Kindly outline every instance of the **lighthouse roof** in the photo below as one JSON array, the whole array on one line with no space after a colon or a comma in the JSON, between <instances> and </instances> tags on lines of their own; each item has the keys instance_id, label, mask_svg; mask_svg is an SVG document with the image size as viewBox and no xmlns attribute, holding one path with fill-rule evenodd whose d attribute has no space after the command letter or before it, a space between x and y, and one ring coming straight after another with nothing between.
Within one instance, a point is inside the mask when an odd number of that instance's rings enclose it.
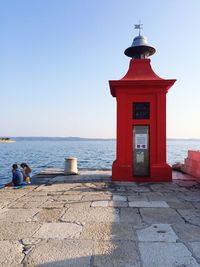
<instances>
[{"instance_id":1,"label":"lighthouse roof","mask_svg":"<svg viewBox=\"0 0 200 267\"><path fill-rule=\"evenodd\" d=\"M148 42L146 37L139 35L134 38L131 46L127 48L124 52L126 56L137 59L143 59L147 58L152 55L156 52L156 49L153 47L148 45Z\"/></svg>"},{"instance_id":2,"label":"lighthouse roof","mask_svg":"<svg viewBox=\"0 0 200 267\"><path fill-rule=\"evenodd\" d=\"M140 23L135 25L135 29L138 29L139 31L139 35L134 38L131 46L127 48L124 52L126 56L136 59L143 59L147 58L152 55L156 52L156 49L154 47L150 46L149 45L146 37L140 34L141 30L143 25Z\"/></svg>"}]
</instances>

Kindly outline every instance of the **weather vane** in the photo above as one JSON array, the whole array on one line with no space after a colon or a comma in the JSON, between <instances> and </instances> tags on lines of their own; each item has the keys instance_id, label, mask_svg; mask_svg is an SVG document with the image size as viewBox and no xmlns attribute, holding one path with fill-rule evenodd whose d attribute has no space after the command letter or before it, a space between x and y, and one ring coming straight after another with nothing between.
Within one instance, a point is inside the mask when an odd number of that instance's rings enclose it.
<instances>
[{"instance_id":1,"label":"weather vane","mask_svg":"<svg viewBox=\"0 0 200 267\"><path fill-rule=\"evenodd\" d=\"M140 33L143 28L143 23L142 25L140 20L139 23L140 24L136 24L134 25L134 29L139 29L139 35L140 37Z\"/></svg>"}]
</instances>

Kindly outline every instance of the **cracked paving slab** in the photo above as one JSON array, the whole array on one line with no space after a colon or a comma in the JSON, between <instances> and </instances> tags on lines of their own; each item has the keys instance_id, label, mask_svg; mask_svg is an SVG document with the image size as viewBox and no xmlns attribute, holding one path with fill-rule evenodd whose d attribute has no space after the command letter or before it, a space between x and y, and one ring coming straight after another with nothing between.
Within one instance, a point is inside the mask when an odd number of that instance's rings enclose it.
<instances>
[{"instance_id":1,"label":"cracked paving slab","mask_svg":"<svg viewBox=\"0 0 200 267\"><path fill-rule=\"evenodd\" d=\"M75 208L77 209L71 208L70 207L62 217L63 222L64 221L68 221L72 222L76 221L83 222L118 222L120 221L119 216L119 210L113 208L95 207L96 208L92 207L83 209L80 207Z\"/></svg>"},{"instance_id":2,"label":"cracked paving slab","mask_svg":"<svg viewBox=\"0 0 200 267\"><path fill-rule=\"evenodd\" d=\"M187 267L200 267L196 260L192 255L190 251L181 243L172 243L150 242L142 242L140 243L139 244L139 249L140 251L143 264L143 267L180 267Z\"/></svg>"},{"instance_id":3,"label":"cracked paving slab","mask_svg":"<svg viewBox=\"0 0 200 267\"><path fill-rule=\"evenodd\" d=\"M117 207L115 208L126 207L124 208L128 207L128 203L124 201L109 201L108 206L111 207Z\"/></svg>"},{"instance_id":4,"label":"cracked paving slab","mask_svg":"<svg viewBox=\"0 0 200 267\"><path fill-rule=\"evenodd\" d=\"M174 210L170 208L140 208L140 212L142 217L144 221L150 224L163 223L171 224L178 223L183 223L184 221L178 213Z\"/></svg>"},{"instance_id":5,"label":"cracked paving slab","mask_svg":"<svg viewBox=\"0 0 200 267\"><path fill-rule=\"evenodd\" d=\"M0 217L1 219L1 214L2 214L8 210L7 208L1 208L0 211Z\"/></svg>"},{"instance_id":6,"label":"cracked paving slab","mask_svg":"<svg viewBox=\"0 0 200 267\"><path fill-rule=\"evenodd\" d=\"M150 187L153 191L155 191L165 193L163 192L169 193L174 191L178 191L180 190L179 186L173 183L169 183L165 184L153 183L155 184L151 184ZM185 188L181 189L181 190L185 190L183 189Z\"/></svg>"},{"instance_id":7,"label":"cracked paving slab","mask_svg":"<svg viewBox=\"0 0 200 267\"><path fill-rule=\"evenodd\" d=\"M147 195L149 200L152 201L178 201L178 198L176 194L172 193L168 193L162 192L164 193L158 192L152 192Z\"/></svg>"},{"instance_id":8,"label":"cracked paving slab","mask_svg":"<svg viewBox=\"0 0 200 267\"><path fill-rule=\"evenodd\" d=\"M82 195L78 194L71 194L71 195L69 194L67 195L62 195L55 198L59 201L66 201L64 202L73 201L80 201L82 199Z\"/></svg>"},{"instance_id":9,"label":"cracked paving slab","mask_svg":"<svg viewBox=\"0 0 200 267\"><path fill-rule=\"evenodd\" d=\"M200 214L199 210L183 209L178 209L177 211L179 212L186 222L190 222L188 223L195 225L200 226Z\"/></svg>"},{"instance_id":10,"label":"cracked paving slab","mask_svg":"<svg viewBox=\"0 0 200 267\"><path fill-rule=\"evenodd\" d=\"M92 193L94 194L89 194L83 195L82 200L83 201L106 201L111 200L112 196L111 194L107 194L103 193L99 194L101 193Z\"/></svg>"},{"instance_id":11,"label":"cracked paving slab","mask_svg":"<svg viewBox=\"0 0 200 267\"><path fill-rule=\"evenodd\" d=\"M65 222L67 223L44 223L41 227L33 236L35 238L42 238L46 239L51 238L57 238L61 239L68 238L78 238L82 230L83 226L76 223L69 223Z\"/></svg>"},{"instance_id":12,"label":"cracked paving slab","mask_svg":"<svg viewBox=\"0 0 200 267\"><path fill-rule=\"evenodd\" d=\"M130 202L129 203L129 207L142 208L169 208L168 204L164 201L132 201Z\"/></svg>"},{"instance_id":13,"label":"cracked paving slab","mask_svg":"<svg viewBox=\"0 0 200 267\"><path fill-rule=\"evenodd\" d=\"M61 215L62 215L64 211L63 209L58 209L53 208L49 209L42 209L33 217L33 221L36 222L58 222L61 217Z\"/></svg>"},{"instance_id":14,"label":"cracked paving slab","mask_svg":"<svg viewBox=\"0 0 200 267\"><path fill-rule=\"evenodd\" d=\"M200 202L193 202L191 203L196 209L200 209Z\"/></svg>"},{"instance_id":15,"label":"cracked paving slab","mask_svg":"<svg viewBox=\"0 0 200 267\"><path fill-rule=\"evenodd\" d=\"M97 242L94 248L94 255L93 266L97 266L116 267L141 267L140 259L139 256L137 246L135 242L124 240L126 241L102 242Z\"/></svg>"},{"instance_id":16,"label":"cracked paving slab","mask_svg":"<svg viewBox=\"0 0 200 267\"><path fill-rule=\"evenodd\" d=\"M6 192L6 188L4 192L3 190L5 189L1 189L1 199L8 201L14 201L24 196L30 192L30 191L25 190L24 188L22 189L20 189L16 190L12 188L11 190L7 190Z\"/></svg>"},{"instance_id":17,"label":"cracked paving slab","mask_svg":"<svg viewBox=\"0 0 200 267\"><path fill-rule=\"evenodd\" d=\"M194 187L198 186L199 183L198 182L194 180L192 181L193 180L189 181L185 180L186 181L183 180L181 181L179 181L178 184L180 187Z\"/></svg>"},{"instance_id":18,"label":"cracked paving slab","mask_svg":"<svg viewBox=\"0 0 200 267\"><path fill-rule=\"evenodd\" d=\"M30 209L39 208L42 204L42 202L35 202L31 201L27 202L21 201L17 201L19 202L15 202L8 206L9 209Z\"/></svg>"},{"instance_id":19,"label":"cracked paving slab","mask_svg":"<svg viewBox=\"0 0 200 267\"><path fill-rule=\"evenodd\" d=\"M138 187L133 187L132 191L138 193L146 193L151 191L151 189L149 187L145 186L136 186Z\"/></svg>"},{"instance_id":20,"label":"cracked paving slab","mask_svg":"<svg viewBox=\"0 0 200 267\"><path fill-rule=\"evenodd\" d=\"M91 207L128 207L128 203L124 201L93 201L91 205Z\"/></svg>"},{"instance_id":21,"label":"cracked paving slab","mask_svg":"<svg viewBox=\"0 0 200 267\"><path fill-rule=\"evenodd\" d=\"M200 190L198 190L198 192L188 192L183 194L179 194L179 198L183 200L194 202L200 202Z\"/></svg>"},{"instance_id":22,"label":"cracked paving slab","mask_svg":"<svg viewBox=\"0 0 200 267\"><path fill-rule=\"evenodd\" d=\"M2 209L7 206L11 203L13 202L11 202L6 200L2 200L1 198L0 202L1 200L0 205L0 209Z\"/></svg>"},{"instance_id":23,"label":"cracked paving slab","mask_svg":"<svg viewBox=\"0 0 200 267\"><path fill-rule=\"evenodd\" d=\"M93 242L89 241L70 240L62 239L48 239L50 240L45 240L36 245L27 256L24 261L25 266L53 266L67 266L86 267L90 267L91 256L93 253L93 246L94 248Z\"/></svg>"},{"instance_id":24,"label":"cracked paving slab","mask_svg":"<svg viewBox=\"0 0 200 267\"><path fill-rule=\"evenodd\" d=\"M120 222L123 223L131 223L133 225L143 225L142 219L139 213L138 209L134 208L120 208Z\"/></svg>"},{"instance_id":25,"label":"cracked paving slab","mask_svg":"<svg viewBox=\"0 0 200 267\"><path fill-rule=\"evenodd\" d=\"M0 240L19 240L23 238L28 238L32 236L40 227L41 226L37 223L31 223L33 222L28 223L20 222L16 223L4 222L0 222Z\"/></svg>"},{"instance_id":26,"label":"cracked paving slab","mask_svg":"<svg viewBox=\"0 0 200 267\"><path fill-rule=\"evenodd\" d=\"M167 205L168 204L170 208L177 209L194 209L194 207L191 202L177 201L167 201Z\"/></svg>"},{"instance_id":27,"label":"cracked paving slab","mask_svg":"<svg viewBox=\"0 0 200 267\"><path fill-rule=\"evenodd\" d=\"M40 210L36 209L7 209L5 212L1 213L0 214L0 223L1 221L14 222L27 222L31 221L33 216Z\"/></svg>"},{"instance_id":28,"label":"cracked paving slab","mask_svg":"<svg viewBox=\"0 0 200 267\"><path fill-rule=\"evenodd\" d=\"M8 191L9 192L2 191L4 189L1 189L1 200L2 198L5 202L6 199L6 201L10 201L15 200L23 196L24 195L26 194L23 192L24 193L20 192L16 193L13 191L14 192Z\"/></svg>"},{"instance_id":29,"label":"cracked paving slab","mask_svg":"<svg viewBox=\"0 0 200 267\"><path fill-rule=\"evenodd\" d=\"M83 228L80 238L82 239L89 240L135 240L136 242L136 235L132 225L127 223L122 223L124 224L118 223L86 223Z\"/></svg>"},{"instance_id":30,"label":"cracked paving slab","mask_svg":"<svg viewBox=\"0 0 200 267\"><path fill-rule=\"evenodd\" d=\"M53 191L56 192L54 191L58 192L62 192L66 191L71 190L77 186L77 184L53 184L51 185L41 185L37 188L35 190L36 192L40 191L41 192L51 192Z\"/></svg>"},{"instance_id":31,"label":"cracked paving slab","mask_svg":"<svg viewBox=\"0 0 200 267\"><path fill-rule=\"evenodd\" d=\"M188 223L176 223L178 224L173 224L172 227L181 241L187 242L188 241L200 241L200 227L198 226L192 225Z\"/></svg>"},{"instance_id":32,"label":"cracked paving slab","mask_svg":"<svg viewBox=\"0 0 200 267\"><path fill-rule=\"evenodd\" d=\"M49 200L45 202L41 205L40 204L40 208L55 208L59 209L64 208L65 204L65 202L63 201L59 201Z\"/></svg>"},{"instance_id":33,"label":"cracked paving slab","mask_svg":"<svg viewBox=\"0 0 200 267\"><path fill-rule=\"evenodd\" d=\"M144 242L176 242L178 238L177 236L169 224L154 224L149 227L139 230L136 231L138 238L139 241Z\"/></svg>"},{"instance_id":34,"label":"cracked paving slab","mask_svg":"<svg viewBox=\"0 0 200 267\"><path fill-rule=\"evenodd\" d=\"M80 211L80 209L85 210L89 209L91 205L91 202L87 201L85 202L81 202L82 201L78 202L74 202L66 203L65 206L67 208L75 209L79 209Z\"/></svg>"},{"instance_id":35,"label":"cracked paving slab","mask_svg":"<svg viewBox=\"0 0 200 267\"><path fill-rule=\"evenodd\" d=\"M118 195L113 195L113 201L127 201L127 197L126 196Z\"/></svg>"},{"instance_id":36,"label":"cracked paving slab","mask_svg":"<svg viewBox=\"0 0 200 267\"><path fill-rule=\"evenodd\" d=\"M189 244L192 249L192 251L196 258L200 261L200 242L190 242Z\"/></svg>"},{"instance_id":37,"label":"cracked paving slab","mask_svg":"<svg viewBox=\"0 0 200 267\"><path fill-rule=\"evenodd\" d=\"M141 193L134 193L136 194L132 194L127 196L129 202L134 201L148 201L147 195L144 193L146 195L141 195Z\"/></svg>"},{"instance_id":38,"label":"cracked paving slab","mask_svg":"<svg viewBox=\"0 0 200 267\"><path fill-rule=\"evenodd\" d=\"M13 266L20 266L20 264L22 261L24 257L23 250L23 245L16 241L10 241L4 240L6 241L0 241L0 266L4 267ZM4 256L7 255L6 257Z\"/></svg>"},{"instance_id":39,"label":"cracked paving slab","mask_svg":"<svg viewBox=\"0 0 200 267\"><path fill-rule=\"evenodd\" d=\"M17 201L16 202L20 201L21 202L23 201L24 203L32 201L34 202L38 202L42 203L48 200L48 196L46 195L30 195L28 194L22 197Z\"/></svg>"},{"instance_id":40,"label":"cracked paving slab","mask_svg":"<svg viewBox=\"0 0 200 267\"><path fill-rule=\"evenodd\" d=\"M91 207L108 207L108 203L110 202L107 201L93 201L91 205Z\"/></svg>"}]
</instances>

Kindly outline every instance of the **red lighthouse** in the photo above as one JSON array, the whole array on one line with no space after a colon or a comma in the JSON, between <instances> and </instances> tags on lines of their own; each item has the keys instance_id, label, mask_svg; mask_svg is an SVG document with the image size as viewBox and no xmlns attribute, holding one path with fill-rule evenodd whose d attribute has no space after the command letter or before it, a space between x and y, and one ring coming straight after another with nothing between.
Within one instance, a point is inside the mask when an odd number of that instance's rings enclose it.
<instances>
[{"instance_id":1,"label":"red lighthouse","mask_svg":"<svg viewBox=\"0 0 200 267\"><path fill-rule=\"evenodd\" d=\"M140 35L135 37L131 47L127 48L124 53L131 58L128 71L122 79L109 81L111 94L116 97L117 107L117 148L116 159L113 163L112 170L112 181L155 182L167 182L172 180L172 173L171 168L166 162L166 94L176 80L163 79L156 75L152 69L149 57L155 53L155 49L148 45L146 38ZM140 25L136 25L140 30Z\"/></svg>"}]
</instances>

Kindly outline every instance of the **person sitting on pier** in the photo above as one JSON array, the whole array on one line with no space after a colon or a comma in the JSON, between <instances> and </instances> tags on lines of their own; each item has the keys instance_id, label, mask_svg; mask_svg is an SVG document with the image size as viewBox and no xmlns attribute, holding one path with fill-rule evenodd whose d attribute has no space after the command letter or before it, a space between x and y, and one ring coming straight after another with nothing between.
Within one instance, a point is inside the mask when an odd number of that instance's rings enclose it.
<instances>
[{"instance_id":1,"label":"person sitting on pier","mask_svg":"<svg viewBox=\"0 0 200 267\"><path fill-rule=\"evenodd\" d=\"M21 166L21 168L24 178L25 183L30 184L31 182L32 171L30 167L27 165L29 164L23 163L19 166Z\"/></svg>"},{"instance_id":2,"label":"person sitting on pier","mask_svg":"<svg viewBox=\"0 0 200 267\"><path fill-rule=\"evenodd\" d=\"M17 164L13 164L12 167L12 173L13 177L12 178L12 182L14 186L22 186L24 182L23 175L23 173L18 169L18 165Z\"/></svg>"}]
</instances>

